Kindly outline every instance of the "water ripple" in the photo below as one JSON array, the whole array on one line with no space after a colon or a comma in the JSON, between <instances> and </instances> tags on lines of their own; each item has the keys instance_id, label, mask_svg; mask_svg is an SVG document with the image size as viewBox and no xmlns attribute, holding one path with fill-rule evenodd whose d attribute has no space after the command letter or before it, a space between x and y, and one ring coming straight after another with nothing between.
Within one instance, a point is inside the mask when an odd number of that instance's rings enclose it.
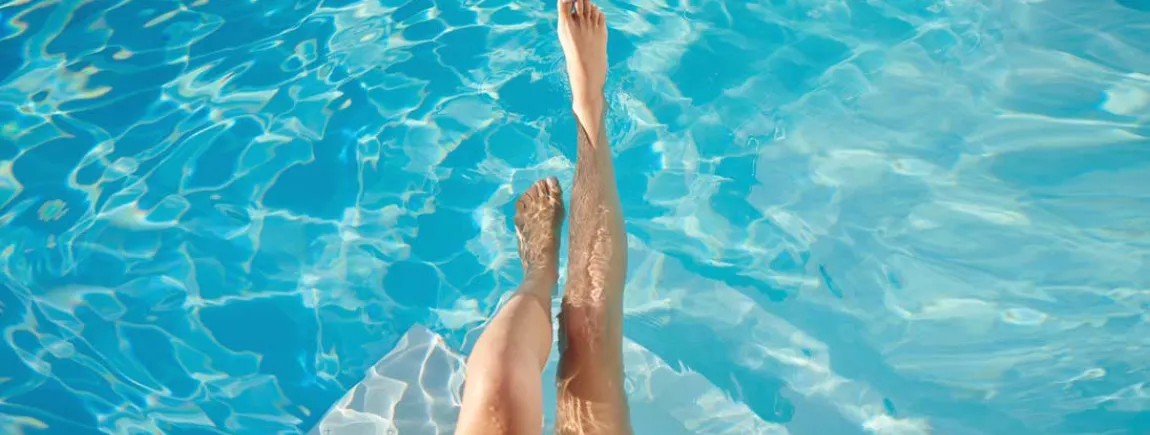
<instances>
[{"instance_id":1,"label":"water ripple","mask_svg":"<svg viewBox=\"0 0 1150 435\"><path fill-rule=\"evenodd\" d=\"M1150 109L1150 12L1140 1L1005 0L773 0L739 3L706 0L687 3L644 1L603 4L611 19L610 133L633 252L627 303L629 340L653 353L631 368L669 385L690 384L744 419L744 430L768 433L1138 433L1150 430L1146 389L1150 296ZM0 3L0 297L4 345L0 347L0 429L7 433L306 432L414 325L428 325L453 348L465 350L520 273L509 223L513 196L539 177L554 175L570 186L574 141L550 3L311 0L14 0ZM705 407L683 426L711 432ZM669 333L700 344L690 351L664 339ZM432 428L451 425L423 415Z\"/></svg>"}]
</instances>

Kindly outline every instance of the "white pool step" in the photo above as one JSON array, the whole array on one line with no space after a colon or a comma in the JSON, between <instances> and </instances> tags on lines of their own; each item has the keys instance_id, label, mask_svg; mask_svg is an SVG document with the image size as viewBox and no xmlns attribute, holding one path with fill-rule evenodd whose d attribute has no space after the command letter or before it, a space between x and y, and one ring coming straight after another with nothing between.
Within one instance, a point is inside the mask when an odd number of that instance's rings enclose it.
<instances>
[{"instance_id":1,"label":"white pool step","mask_svg":"<svg viewBox=\"0 0 1150 435\"><path fill-rule=\"evenodd\" d=\"M311 435L453 434L458 411L464 364L463 358L448 347L440 337L423 327L417 326L407 331L395 348L368 371L367 376L340 399L311 431ZM788 434L782 426L764 421L743 404L734 401L698 373L671 368L660 358L634 342L624 340L626 374L633 425L637 434ZM555 393L553 383L545 382L544 398L548 408L553 408ZM555 362L553 357L544 374L545 379L554 379ZM551 433L553 415L547 415L544 433Z\"/></svg>"}]
</instances>

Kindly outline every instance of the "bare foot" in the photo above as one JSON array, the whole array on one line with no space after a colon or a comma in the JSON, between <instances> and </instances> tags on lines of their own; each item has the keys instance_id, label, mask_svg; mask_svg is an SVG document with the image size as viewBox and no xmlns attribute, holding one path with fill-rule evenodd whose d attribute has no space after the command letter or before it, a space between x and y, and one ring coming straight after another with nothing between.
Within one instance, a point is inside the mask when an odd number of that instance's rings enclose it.
<instances>
[{"instance_id":1,"label":"bare foot","mask_svg":"<svg viewBox=\"0 0 1150 435\"><path fill-rule=\"evenodd\" d=\"M545 273L541 277L558 278L558 261L559 233L564 217L564 206L562 200L562 191L556 177L550 177L533 184L516 202L516 213L514 220L519 240L519 249L524 269L527 275Z\"/></svg>"},{"instance_id":2,"label":"bare foot","mask_svg":"<svg viewBox=\"0 0 1150 435\"><path fill-rule=\"evenodd\" d=\"M568 74L573 96L573 110L580 124L593 141L598 140L604 103L603 92L607 71L607 30L604 14L590 0L558 0L559 15L558 32L561 45L565 56ZM572 14L572 4L576 8Z\"/></svg>"}]
</instances>

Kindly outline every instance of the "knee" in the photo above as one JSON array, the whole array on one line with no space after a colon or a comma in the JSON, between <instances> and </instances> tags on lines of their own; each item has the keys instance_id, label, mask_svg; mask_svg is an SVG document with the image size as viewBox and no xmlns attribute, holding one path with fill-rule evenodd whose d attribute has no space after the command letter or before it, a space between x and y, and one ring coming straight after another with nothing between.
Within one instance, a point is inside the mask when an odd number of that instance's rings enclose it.
<instances>
[{"instance_id":1,"label":"knee","mask_svg":"<svg viewBox=\"0 0 1150 435\"><path fill-rule=\"evenodd\" d=\"M533 369L533 364L520 363L522 359L511 355L488 355L479 359L473 358L468 361L464 388L467 395L477 394L482 397L497 398L496 402L514 402L516 397L534 389L540 388L541 382L541 376L538 370Z\"/></svg>"},{"instance_id":2,"label":"knee","mask_svg":"<svg viewBox=\"0 0 1150 435\"><path fill-rule=\"evenodd\" d=\"M582 305L564 304L559 315L560 332L559 336L561 348L569 345L597 347L600 342L612 336L613 331L621 330L620 318L618 319L609 312L610 308L602 304L586 304Z\"/></svg>"}]
</instances>

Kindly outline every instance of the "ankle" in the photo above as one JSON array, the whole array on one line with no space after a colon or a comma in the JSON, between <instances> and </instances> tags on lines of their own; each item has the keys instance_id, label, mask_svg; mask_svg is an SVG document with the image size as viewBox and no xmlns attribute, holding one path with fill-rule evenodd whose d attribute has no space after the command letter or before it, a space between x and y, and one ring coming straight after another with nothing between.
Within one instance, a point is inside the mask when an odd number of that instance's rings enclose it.
<instances>
[{"instance_id":1,"label":"ankle","mask_svg":"<svg viewBox=\"0 0 1150 435\"><path fill-rule=\"evenodd\" d=\"M558 267L557 263L552 265L524 265L524 283L529 281L553 285L558 282Z\"/></svg>"},{"instance_id":2,"label":"ankle","mask_svg":"<svg viewBox=\"0 0 1150 435\"><path fill-rule=\"evenodd\" d=\"M602 124L602 116L604 105L602 97L595 99L590 99L576 100L573 104L572 109L581 128L585 130L589 140L594 141L598 138Z\"/></svg>"},{"instance_id":3,"label":"ankle","mask_svg":"<svg viewBox=\"0 0 1150 435\"><path fill-rule=\"evenodd\" d=\"M605 105L605 99L601 91L596 92L587 92L586 95L574 95L572 102L572 109L577 112L584 111L589 112L589 114L601 114Z\"/></svg>"},{"instance_id":4,"label":"ankle","mask_svg":"<svg viewBox=\"0 0 1150 435\"><path fill-rule=\"evenodd\" d=\"M524 278L519 287L517 293L535 298L542 304L545 311L550 312L550 302L558 283L558 275L557 268L552 268L548 269L538 269L525 271Z\"/></svg>"}]
</instances>

